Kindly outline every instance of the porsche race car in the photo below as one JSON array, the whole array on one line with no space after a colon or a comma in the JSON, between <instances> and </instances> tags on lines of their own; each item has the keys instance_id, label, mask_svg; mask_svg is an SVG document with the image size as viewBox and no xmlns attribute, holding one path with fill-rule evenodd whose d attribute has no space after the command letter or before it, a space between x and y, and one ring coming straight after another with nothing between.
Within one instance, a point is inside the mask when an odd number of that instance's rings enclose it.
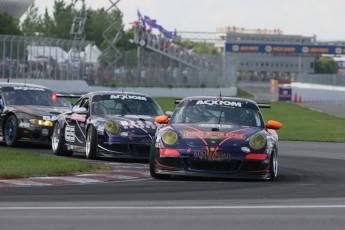
<instances>
[{"instance_id":1,"label":"porsche race car","mask_svg":"<svg viewBox=\"0 0 345 230\"><path fill-rule=\"evenodd\" d=\"M278 136L276 130L282 127L281 123L271 120L265 123L261 114L258 104L253 100L227 97L187 97L180 102L170 119L165 115L156 118L156 122L167 125L158 130L153 140L150 155L150 173L153 178L168 178L172 175L214 177L241 178L274 180L278 173Z\"/></svg>"},{"instance_id":2,"label":"porsche race car","mask_svg":"<svg viewBox=\"0 0 345 230\"><path fill-rule=\"evenodd\" d=\"M65 112L71 109L69 101L64 98L58 98L56 93L49 89L43 86L23 83L12 83L2 82L0 85L0 141L4 141L7 146L13 147L19 145L20 142L28 142L42 144L50 144L50 138L54 121L60 113Z\"/></svg>"},{"instance_id":3,"label":"porsche race car","mask_svg":"<svg viewBox=\"0 0 345 230\"><path fill-rule=\"evenodd\" d=\"M104 156L121 158L144 159L148 159L153 135L154 137L157 127L157 123L155 123L155 117L163 115L162 108L149 96L144 94L119 92L113 91L99 91L83 95L76 103L70 112L59 115L54 127L52 137L52 150L55 155L63 155L68 156L76 152L80 152L85 154L87 158L94 159L100 156Z\"/></svg>"}]
</instances>

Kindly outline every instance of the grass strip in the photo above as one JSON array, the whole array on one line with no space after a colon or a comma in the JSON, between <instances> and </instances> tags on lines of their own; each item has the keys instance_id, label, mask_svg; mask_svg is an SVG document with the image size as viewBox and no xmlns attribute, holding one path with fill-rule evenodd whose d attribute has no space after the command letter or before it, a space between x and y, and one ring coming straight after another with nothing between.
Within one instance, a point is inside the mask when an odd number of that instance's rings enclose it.
<instances>
[{"instance_id":1,"label":"grass strip","mask_svg":"<svg viewBox=\"0 0 345 230\"><path fill-rule=\"evenodd\" d=\"M344 133L345 127L345 118L337 117L326 113L320 112L301 106L298 104L286 102L271 102L271 109L261 109L265 121L274 120L281 122L283 124L283 128L277 131L279 135L279 140L300 141L337 142L345 143L345 137ZM174 102L175 98L154 98L160 104L164 111L174 111Z\"/></svg>"},{"instance_id":2,"label":"grass strip","mask_svg":"<svg viewBox=\"0 0 345 230\"><path fill-rule=\"evenodd\" d=\"M25 152L13 150L2 149L0 153L0 178L10 179L15 178L19 178L35 176L53 176L70 175L78 173L91 172L104 171L109 170L112 168L104 164L98 163L86 162L74 159L69 158L46 155L38 154L29 152Z\"/></svg>"}]
</instances>

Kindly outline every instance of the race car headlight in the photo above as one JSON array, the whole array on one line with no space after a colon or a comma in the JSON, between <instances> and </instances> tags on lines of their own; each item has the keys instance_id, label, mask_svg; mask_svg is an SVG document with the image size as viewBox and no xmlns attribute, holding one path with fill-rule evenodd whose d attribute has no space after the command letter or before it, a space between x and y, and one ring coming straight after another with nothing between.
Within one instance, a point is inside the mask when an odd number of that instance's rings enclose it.
<instances>
[{"instance_id":1,"label":"race car headlight","mask_svg":"<svg viewBox=\"0 0 345 230\"><path fill-rule=\"evenodd\" d=\"M29 120L31 124L35 125L44 126L53 126L53 122L51 121L45 120L35 119L31 119Z\"/></svg>"},{"instance_id":2,"label":"race car headlight","mask_svg":"<svg viewBox=\"0 0 345 230\"><path fill-rule=\"evenodd\" d=\"M109 121L107 122L106 122L104 126L107 131L113 134L119 134L120 132L120 127L118 123Z\"/></svg>"},{"instance_id":3,"label":"race car headlight","mask_svg":"<svg viewBox=\"0 0 345 230\"><path fill-rule=\"evenodd\" d=\"M177 133L171 130L169 130L165 132L162 136L162 140L165 144L169 145L173 145L174 144L178 141L178 137Z\"/></svg>"},{"instance_id":4,"label":"race car headlight","mask_svg":"<svg viewBox=\"0 0 345 230\"><path fill-rule=\"evenodd\" d=\"M251 148L256 150L261 149L266 146L267 141L265 137L263 135L259 134L254 134L256 135L251 136L249 140L249 144Z\"/></svg>"}]
</instances>

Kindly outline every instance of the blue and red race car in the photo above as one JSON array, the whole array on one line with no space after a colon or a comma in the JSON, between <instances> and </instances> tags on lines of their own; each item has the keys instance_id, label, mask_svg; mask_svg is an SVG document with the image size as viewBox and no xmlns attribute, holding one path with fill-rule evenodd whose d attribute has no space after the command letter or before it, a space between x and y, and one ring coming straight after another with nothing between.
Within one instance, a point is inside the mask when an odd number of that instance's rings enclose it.
<instances>
[{"instance_id":1,"label":"blue and red race car","mask_svg":"<svg viewBox=\"0 0 345 230\"><path fill-rule=\"evenodd\" d=\"M162 108L149 96L144 94L119 92L113 91L101 91L84 94L76 103L70 112L59 115L57 120L54 124L52 139L52 150L55 155L71 155L75 152L85 153L87 158L94 159L100 156L106 156L122 158L148 159L153 135L154 137L157 127L157 123L155 123L155 117L163 115Z\"/></svg>"},{"instance_id":2,"label":"blue and red race car","mask_svg":"<svg viewBox=\"0 0 345 230\"><path fill-rule=\"evenodd\" d=\"M257 103L252 100L226 97L187 97L180 102L170 119L165 115L156 118L156 122L167 125L157 131L151 147L150 160L150 173L153 178L168 178L172 175L199 176L237 178L261 179L274 180L278 175L278 136L275 130L282 127L281 123L271 120L265 124Z\"/></svg>"}]
</instances>

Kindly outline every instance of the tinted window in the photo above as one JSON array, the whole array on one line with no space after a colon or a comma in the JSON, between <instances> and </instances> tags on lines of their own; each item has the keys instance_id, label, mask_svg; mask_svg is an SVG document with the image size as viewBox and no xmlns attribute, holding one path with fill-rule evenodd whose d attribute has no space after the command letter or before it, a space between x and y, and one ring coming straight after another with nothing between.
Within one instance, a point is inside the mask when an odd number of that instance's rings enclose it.
<instances>
[{"instance_id":1,"label":"tinted window","mask_svg":"<svg viewBox=\"0 0 345 230\"><path fill-rule=\"evenodd\" d=\"M21 87L4 87L0 90L2 90L3 97L7 104L10 105L30 105L47 106L66 107L70 107L70 104L66 99L62 98L56 98L56 100L54 103L52 95L54 93L50 90L42 88L36 87L23 87L19 86Z\"/></svg>"},{"instance_id":2,"label":"tinted window","mask_svg":"<svg viewBox=\"0 0 345 230\"><path fill-rule=\"evenodd\" d=\"M99 115L104 114L130 115L140 115L155 116L159 116L163 114L162 110L152 98L143 96L133 95L125 95L127 96L113 94L115 95L97 95L93 97L92 102L92 110L93 114Z\"/></svg>"},{"instance_id":3,"label":"tinted window","mask_svg":"<svg viewBox=\"0 0 345 230\"><path fill-rule=\"evenodd\" d=\"M224 124L244 126L255 126L259 127L263 125L263 121L260 113L255 106L246 106L241 103L228 101L223 103L220 103L216 101L206 100L205 101L201 100L184 100L176 109L170 123L195 123Z\"/></svg>"}]
</instances>

